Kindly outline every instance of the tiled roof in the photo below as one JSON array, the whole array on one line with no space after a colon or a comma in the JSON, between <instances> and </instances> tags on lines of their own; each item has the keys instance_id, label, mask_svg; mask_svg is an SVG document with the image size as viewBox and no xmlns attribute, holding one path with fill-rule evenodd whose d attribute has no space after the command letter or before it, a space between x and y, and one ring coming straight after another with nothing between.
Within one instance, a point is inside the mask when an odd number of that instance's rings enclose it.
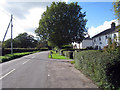
<instances>
[{"instance_id":1,"label":"tiled roof","mask_svg":"<svg viewBox=\"0 0 120 90\"><path fill-rule=\"evenodd\" d=\"M83 40L92 40L92 38L88 37Z\"/></svg>"},{"instance_id":2,"label":"tiled roof","mask_svg":"<svg viewBox=\"0 0 120 90\"><path fill-rule=\"evenodd\" d=\"M98 34L92 37L93 38L104 35L111 33L116 32L116 30L109 28L111 29L104 30L106 31L101 32Z\"/></svg>"}]
</instances>

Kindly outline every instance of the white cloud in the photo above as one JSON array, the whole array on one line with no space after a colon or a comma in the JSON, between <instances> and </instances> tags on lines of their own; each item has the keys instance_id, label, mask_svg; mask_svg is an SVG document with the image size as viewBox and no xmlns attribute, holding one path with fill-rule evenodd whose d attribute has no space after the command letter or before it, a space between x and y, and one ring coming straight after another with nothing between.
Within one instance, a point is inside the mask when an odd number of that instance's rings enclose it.
<instances>
[{"instance_id":1,"label":"white cloud","mask_svg":"<svg viewBox=\"0 0 120 90\"><path fill-rule=\"evenodd\" d=\"M88 28L88 33L90 36L91 37L92 37L97 34L105 30L110 28L111 26L112 21L113 22L117 23L115 24L118 25L118 21L117 20L114 20L110 21L106 21L103 23L104 24L97 27L92 26L89 30Z\"/></svg>"},{"instance_id":2,"label":"white cloud","mask_svg":"<svg viewBox=\"0 0 120 90\"><path fill-rule=\"evenodd\" d=\"M19 34L24 32L28 32L26 33L36 36L34 32L34 30L38 27L39 23L39 21L43 12L44 12L46 8L45 9L46 5L45 7L36 7L28 8L28 12L30 12L26 14L22 13L24 14L24 18L21 18L14 16L14 12L13 14L13 18L16 18L14 19L13 20L13 38L14 38ZM3 6L8 4L5 2L1 3L0 1L0 35L1 33L0 37L0 41L2 41L7 28L8 24L10 21L10 13L8 13L8 11L4 8L5 7ZM6 36L6 39L5 40L9 39L11 36L10 27ZM18 12L20 11L16 11L16 13Z\"/></svg>"},{"instance_id":3,"label":"white cloud","mask_svg":"<svg viewBox=\"0 0 120 90\"><path fill-rule=\"evenodd\" d=\"M51 2L56 1L54 2L62 1L66 1L64 0L7 0L10 2ZM115 0L71 0L71 2L113 2Z\"/></svg>"},{"instance_id":4,"label":"white cloud","mask_svg":"<svg viewBox=\"0 0 120 90\"><path fill-rule=\"evenodd\" d=\"M70 1L68 0L64 0L62 1L68 3Z\"/></svg>"},{"instance_id":5,"label":"white cloud","mask_svg":"<svg viewBox=\"0 0 120 90\"><path fill-rule=\"evenodd\" d=\"M39 8L33 8L29 10L29 15L26 15L26 19L20 21L23 22L25 25L26 30L29 26L29 28L33 28L38 27L39 23L39 21L43 12L45 11L45 9Z\"/></svg>"}]
</instances>

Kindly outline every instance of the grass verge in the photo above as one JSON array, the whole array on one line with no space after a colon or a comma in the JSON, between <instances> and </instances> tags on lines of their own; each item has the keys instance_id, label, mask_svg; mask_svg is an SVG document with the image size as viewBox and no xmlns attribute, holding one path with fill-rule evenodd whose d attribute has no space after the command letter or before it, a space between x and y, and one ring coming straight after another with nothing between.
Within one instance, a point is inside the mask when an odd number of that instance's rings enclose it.
<instances>
[{"instance_id":1,"label":"grass verge","mask_svg":"<svg viewBox=\"0 0 120 90\"><path fill-rule=\"evenodd\" d=\"M0 61L0 63L12 60L13 59L14 59L27 55L38 52L39 51L36 51L32 52L27 52L19 53L7 54L5 56L1 56Z\"/></svg>"},{"instance_id":2,"label":"grass verge","mask_svg":"<svg viewBox=\"0 0 120 90\"><path fill-rule=\"evenodd\" d=\"M75 64L75 61L68 61L72 64Z\"/></svg>"},{"instance_id":3,"label":"grass verge","mask_svg":"<svg viewBox=\"0 0 120 90\"><path fill-rule=\"evenodd\" d=\"M55 51L51 51L53 52L52 55L52 59L70 59L64 56L58 55L60 54L55 52ZM48 57L49 58L51 58L50 53Z\"/></svg>"}]
</instances>

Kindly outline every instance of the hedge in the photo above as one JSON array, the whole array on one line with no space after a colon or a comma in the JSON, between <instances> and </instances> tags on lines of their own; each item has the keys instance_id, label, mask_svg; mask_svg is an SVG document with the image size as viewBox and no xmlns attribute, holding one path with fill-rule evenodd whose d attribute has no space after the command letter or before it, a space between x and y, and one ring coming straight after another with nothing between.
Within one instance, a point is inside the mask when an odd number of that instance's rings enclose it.
<instances>
[{"instance_id":1,"label":"hedge","mask_svg":"<svg viewBox=\"0 0 120 90\"><path fill-rule=\"evenodd\" d=\"M73 51L63 51L63 55L71 59L73 59Z\"/></svg>"},{"instance_id":2,"label":"hedge","mask_svg":"<svg viewBox=\"0 0 120 90\"><path fill-rule=\"evenodd\" d=\"M95 50L89 50L87 51L75 52L75 66L76 68L81 70L82 72L88 76L101 88L106 88L117 89L119 88L120 90L120 55L119 51L114 51L110 53L106 52L99 51Z\"/></svg>"},{"instance_id":3,"label":"hedge","mask_svg":"<svg viewBox=\"0 0 120 90\"><path fill-rule=\"evenodd\" d=\"M9 61L13 59L21 57L27 55L34 53L35 52L26 52L22 53L18 53L8 54L4 56L1 56L1 61L0 62L4 62Z\"/></svg>"},{"instance_id":4,"label":"hedge","mask_svg":"<svg viewBox=\"0 0 120 90\"><path fill-rule=\"evenodd\" d=\"M65 49L61 49L59 53L62 55L67 57L71 59L74 59L74 52L77 51L77 52L86 50L88 49L75 49L71 48L67 48Z\"/></svg>"},{"instance_id":5,"label":"hedge","mask_svg":"<svg viewBox=\"0 0 120 90\"><path fill-rule=\"evenodd\" d=\"M47 51L49 49L47 48L36 49L34 48L13 48L13 53L18 53L27 52L40 51ZM11 53L11 49L9 48L3 48L2 51L2 56L7 55L5 54L10 54Z\"/></svg>"}]
</instances>

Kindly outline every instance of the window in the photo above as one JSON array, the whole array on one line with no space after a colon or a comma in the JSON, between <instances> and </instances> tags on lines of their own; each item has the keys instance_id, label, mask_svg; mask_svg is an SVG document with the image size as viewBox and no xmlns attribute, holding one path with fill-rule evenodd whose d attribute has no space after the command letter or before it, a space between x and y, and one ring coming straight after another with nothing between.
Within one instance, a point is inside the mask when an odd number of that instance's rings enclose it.
<instances>
[{"instance_id":1,"label":"window","mask_svg":"<svg viewBox=\"0 0 120 90\"><path fill-rule=\"evenodd\" d=\"M95 38L94 41L95 42L96 42Z\"/></svg>"},{"instance_id":2,"label":"window","mask_svg":"<svg viewBox=\"0 0 120 90\"><path fill-rule=\"evenodd\" d=\"M106 39L109 37L105 36Z\"/></svg>"},{"instance_id":3,"label":"window","mask_svg":"<svg viewBox=\"0 0 120 90\"><path fill-rule=\"evenodd\" d=\"M114 36L115 39L117 37L115 33Z\"/></svg>"},{"instance_id":4,"label":"window","mask_svg":"<svg viewBox=\"0 0 120 90\"><path fill-rule=\"evenodd\" d=\"M99 43L102 44L102 42Z\"/></svg>"},{"instance_id":5,"label":"window","mask_svg":"<svg viewBox=\"0 0 120 90\"><path fill-rule=\"evenodd\" d=\"M99 41L101 41L101 37L99 37Z\"/></svg>"}]
</instances>

